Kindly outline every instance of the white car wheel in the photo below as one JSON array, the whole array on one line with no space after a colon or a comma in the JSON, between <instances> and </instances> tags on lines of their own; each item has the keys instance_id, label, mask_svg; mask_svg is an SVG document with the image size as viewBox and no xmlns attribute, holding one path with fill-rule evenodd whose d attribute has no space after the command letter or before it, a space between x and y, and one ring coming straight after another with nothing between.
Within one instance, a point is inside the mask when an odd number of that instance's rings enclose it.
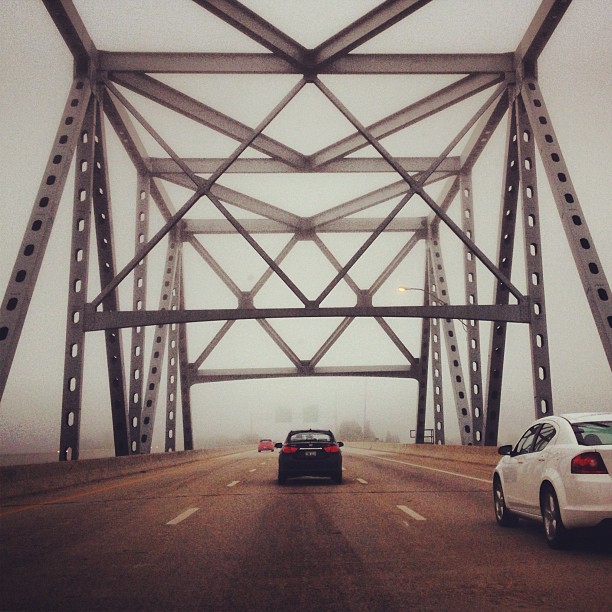
<instances>
[{"instance_id":1,"label":"white car wheel","mask_svg":"<svg viewBox=\"0 0 612 612\"><path fill-rule=\"evenodd\" d=\"M518 517L508 509L505 502L505 498L502 485L500 480L497 476L494 481L493 490L493 496L495 515L498 524L505 527L508 526L515 526L518 522Z\"/></svg>"},{"instance_id":2,"label":"white car wheel","mask_svg":"<svg viewBox=\"0 0 612 612\"><path fill-rule=\"evenodd\" d=\"M562 521L557 497L553 488L549 486L544 489L541 498L541 510L546 540L551 547L557 549L562 548L567 544L568 536L567 531Z\"/></svg>"}]
</instances>

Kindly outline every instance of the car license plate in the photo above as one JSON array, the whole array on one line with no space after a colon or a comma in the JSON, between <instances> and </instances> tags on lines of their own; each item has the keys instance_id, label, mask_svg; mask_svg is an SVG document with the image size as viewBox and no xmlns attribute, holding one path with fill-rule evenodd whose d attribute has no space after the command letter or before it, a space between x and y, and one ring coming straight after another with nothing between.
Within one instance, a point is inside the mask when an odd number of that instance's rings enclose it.
<instances>
[{"instance_id":1,"label":"car license plate","mask_svg":"<svg viewBox=\"0 0 612 612\"><path fill-rule=\"evenodd\" d=\"M313 450L311 451L305 451L305 453L304 453L306 457L315 457L317 454L317 452Z\"/></svg>"}]
</instances>

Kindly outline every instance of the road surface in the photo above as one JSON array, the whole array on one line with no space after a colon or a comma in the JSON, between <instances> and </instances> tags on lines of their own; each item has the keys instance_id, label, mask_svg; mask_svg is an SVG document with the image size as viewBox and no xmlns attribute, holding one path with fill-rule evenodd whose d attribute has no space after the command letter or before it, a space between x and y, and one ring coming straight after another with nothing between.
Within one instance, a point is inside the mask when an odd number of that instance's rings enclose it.
<instances>
[{"instance_id":1,"label":"road surface","mask_svg":"<svg viewBox=\"0 0 612 612\"><path fill-rule=\"evenodd\" d=\"M525 523L512 530L496 526L491 504L491 468L354 449L345 449L343 485L320 479L290 480L284 487L276 483L277 454L247 452L35 496L4 500L0 509L1 610L148 610L251 610L369 610L551 610L610 611L612 602L612 552L605 534L584 534L570 551L549 550L538 526Z\"/></svg>"}]
</instances>

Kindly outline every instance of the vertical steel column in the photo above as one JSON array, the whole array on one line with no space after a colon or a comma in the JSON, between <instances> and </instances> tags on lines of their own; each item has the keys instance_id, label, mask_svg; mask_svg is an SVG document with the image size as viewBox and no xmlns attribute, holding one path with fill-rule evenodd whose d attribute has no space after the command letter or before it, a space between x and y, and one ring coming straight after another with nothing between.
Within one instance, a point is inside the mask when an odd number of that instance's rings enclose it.
<instances>
[{"instance_id":1,"label":"vertical steel column","mask_svg":"<svg viewBox=\"0 0 612 612\"><path fill-rule=\"evenodd\" d=\"M68 296L63 397L62 405L59 461L76 460L79 456L80 428L84 351L84 312L87 301L87 296L94 172L95 167L96 99L91 96L76 152L75 184L73 203L73 218Z\"/></svg>"},{"instance_id":2,"label":"vertical steel column","mask_svg":"<svg viewBox=\"0 0 612 612\"><path fill-rule=\"evenodd\" d=\"M38 192L11 275L2 304L0 315L0 399L2 398L32 296L44 256L81 129L91 93L89 82L83 79L78 78L73 81Z\"/></svg>"},{"instance_id":3,"label":"vertical steel column","mask_svg":"<svg viewBox=\"0 0 612 612\"><path fill-rule=\"evenodd\" d=\"M168 325L158 325L155 329L151 351L151 355L142 413L140 439L140 454L147 454L151 452L152 442L161 374L168 333ZM170 307L177 268L177 262L178 242L175 231L171 231L168 236L168 242L165 267L158 310L168 310Z\"/></svg>"},{"instance_id":4,"label":"vertical steel column","mask_svg":"<svg viewBox=\"0 0 612 612\"><path fill-rule=\"evenodd\" d=\"M184 450L194 450L190 396L189 366L188 353L187 329L186 324L179 324L179 353L178 357L179 361L180 386L183 430L184 446ZM185 301L183 261L182 253L183 249L181 244L181 256L178 263L179 285L179 310L185 310Z\"/></svg>"},{"instance_id":5,"label":"vertical steel column","mask_svg":"<svg viewBox=\"0 0 612 612\"><path fill-rule=\"evenodd\" d=\"M174 452L176 449L176 426L178 379L178 324L174 323L169 326L168 337L169 341L166 398L166 407L165 452Z\"/></svg>"},{"instance_id":6,"label":"vertical steel column","mask_svg":"<svg viewBox=\"0 0 612 612\"><path fill-rule=\"evenodd\" d=\"M419 372L418 379L418 395L415 444L424 444L427 394L429 363L428 359L430 346L431 320L428 318L423 318L421 332L421 347L420 356L418 364ZM423 305L426 306L430 304L429 295L429 291L430 283L429 278L430 258L429 251L426 249L425 273L423 299Z\"/></svg>"},{"instance_id":7,"label":"vertical steel column","mask_svg":"<svg viewBox=\"0 0 612 612\"><path fill-rule=\"evenodd\" d=\"M471 319L467 324L467 349L469 362L470 392L472 415L473 443L477 445L482 445L484 441L484 424L481 361L479 322ZM473 200L471 172L467 173L461 172L460 177L461 213L463 231L471 240L475 240L475 229L473 217ZM472 305L478 304L476 261L472 252L465 244L463 248L464 256L464 267L466 303Z\"/></svg>"},{"instance_id":8,"label":"vertical steel column","mask_svg":"<svg viewBox=\"0 0 612 612\"><path fill-rule=\"evenodd\" d=\"M143 387L144 358L145 344L145 328L141 326L132 327L131 339L129 396L128 405L128 422L130 453L137 455L140 451L140 439ZM151 180L149 176L138 172L137 187L135 233L135 253L148 239L149 211ZM146 306L147 276L147 258L145 257L135 267L133 277L133 303L131 308L135 311L144 310Z\"/></svg>"},{"instance_id":9,"label":"vertical steel column","mask_svg":"<svg viewBox=\"0 0 612 612\"><path fill-rule=\"evenodd\" d=\"M457 413L461 444L466 445L473 445L472 421L468 397L467 396L454 322L452 319L445 319L439 325L438 332L444 334L448 365ZM431 253L432 271L431 283L432 293L439 303L448 304L448 290L442 255L439 242L438 225L435 228L431 227L428 239L428 247Z\"/></svg>"},{"instance_id":10,"label":"vertical steel column","mask_svg":"<svg viewBox=\"0 0 612 612\"><path fill-rule=\"evenodd\" d=\"M612 368L612 297L609 283L606 277L577 195L575 191L540 90L536 79L529 78L524 81L521 95L526 108L541 157L575 263L608 361Z\"/></svg>"},{"instance_id":11,"label":"vertical steel column","mask_svg":"<svg viewBox=\"0 0 612 612\"><path fill-rule=\"evenodd\" d=\"M176 449L176 421L177 409L178 373L179 369L178 362L179 325L176 322L169 325L168 336L168 344L166 398L165 452L174 452ZM175 273L170 306L171 310L177 310L179 304L181 287L180 286L180 273ZM182 255L182 243L177 240L177 266L180 266Z\"/></svg>"},{"instance_id":12,"label":"vertical steel column","mask_svg":"<svg viewBox=\"0 0 612 612\"><path fill-rule=\"evenodd\" d=\"M523 101L519 98L516 105L519 158L519 170L521 185L525 255L525 270L531 313L529 326L532 362L532 371L535 417L539 418L553 413L552 392L548 346L541 240L539 227L540 223L537 184L535 141Z\"/></svg>"},{"instance_id":13,"label":"vertical steel column","mask_svg":"<svg viewBox=\"0 0 612 612\"><path fill-rule=\"evenodd\" d=\"M97 108L96 125L95 160L93 184L93 207L97 241L98 261L101 288L105 286L114 278L116 267L114 245L110 187L107 170L106 140L104 129L102 111L98 103ZM114 439L115 456L124 456L129 454L129 447L127 425L127 412L123 360L123 348L121 338L121 330L117 329L105 330L106 353ZM117 290L115 289L102 302L103 310L117 312L119 308Z\"/></svg>"},{"instance_id":14,"label":"vertical steel column","mask_svg":"<svg viewBox=\"0 0 612 612\"><path fill-rule=\"evenodd\" d=\"M508 118L507 133L501 215L499 226L497 265L507 278L511 278L514 250L519 184L519 170L518 141L516 126L516 114L513 107ZM492 322L490 342L485 435L485 445L497 446L506 340L507 323L502 321ZM498 281L495 288L495 305L504 305L509 303L509 292L506 286Z\"/></svg>"},{"instance_id":15,"label":"vertical steel column","mask_svg":"<svg viewBox=\"0 0 612 612\"><path fill-rule=\"evenodd\" d=\"M444 415L444 403L442 369L442 347L440 327L440 319L431 319L431 360L434 412L434 440L435 444L445 444ZM433 276L433 272L430 267L429 274L429 279L428 291L432 292L435 286L432 280ZM430 259L428 251L428 261Z\"/></svg>"}]
</instances>

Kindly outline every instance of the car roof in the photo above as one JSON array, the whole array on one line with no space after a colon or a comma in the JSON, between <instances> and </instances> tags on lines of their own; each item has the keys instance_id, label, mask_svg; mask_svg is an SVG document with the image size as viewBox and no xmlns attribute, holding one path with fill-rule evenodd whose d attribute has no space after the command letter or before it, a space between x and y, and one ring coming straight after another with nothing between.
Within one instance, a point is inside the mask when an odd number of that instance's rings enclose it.
<instances>
[{"instance_id":1,"label":"car roof","mask_svg":"<svg viewBox=\"0 0 612 612\"><path fill-rule=\"evenodd\" d=\"M612 412L582 412L578 413L570 413L559 415L571 423L576 423L596 421L612 421Z\"/></svg>"}]
</instances>

